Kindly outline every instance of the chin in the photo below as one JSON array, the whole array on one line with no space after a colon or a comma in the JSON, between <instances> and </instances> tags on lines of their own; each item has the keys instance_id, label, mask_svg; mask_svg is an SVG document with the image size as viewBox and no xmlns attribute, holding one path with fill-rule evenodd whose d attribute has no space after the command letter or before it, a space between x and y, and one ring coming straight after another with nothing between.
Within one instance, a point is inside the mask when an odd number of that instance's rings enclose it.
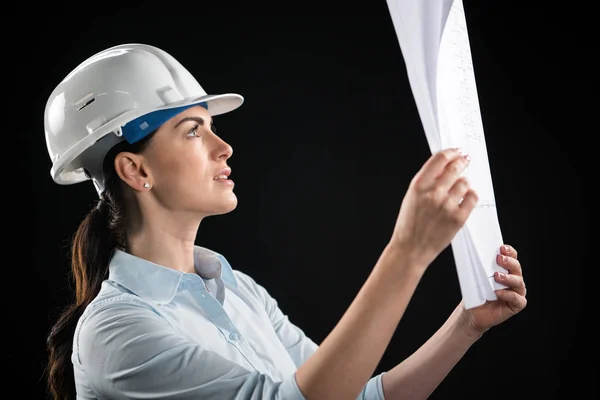
<instances>
[{"instance_id":1,"label":"chin","mask_svg":"<svg viewBox=\"0 0 600 400\"><path fill-rule=\"evenodd\" d=\"M238 203L237 199L234 194L232 197L225 200L216 207L216 210L214 210L214 215L220 215L229 213L236 209Z\"/></svg>"}]
</instances>

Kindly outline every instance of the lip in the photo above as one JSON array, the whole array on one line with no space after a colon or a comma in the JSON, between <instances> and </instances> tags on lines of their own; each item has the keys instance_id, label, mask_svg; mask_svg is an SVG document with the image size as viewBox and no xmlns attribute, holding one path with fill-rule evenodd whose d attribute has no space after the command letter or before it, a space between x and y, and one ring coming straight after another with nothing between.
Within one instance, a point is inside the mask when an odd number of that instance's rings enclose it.
<instances>
[{"instance_id":1,"label":"lip","mask_svg":"<svg viewBox=\"0 0 600 400\"><path fill-rule=\"evenodd\" d=\"M219 172L213 179L216 180L221 176L224 175L228 178L231 173L231 168L227 167Z\"/></svg>"}]
</instances>

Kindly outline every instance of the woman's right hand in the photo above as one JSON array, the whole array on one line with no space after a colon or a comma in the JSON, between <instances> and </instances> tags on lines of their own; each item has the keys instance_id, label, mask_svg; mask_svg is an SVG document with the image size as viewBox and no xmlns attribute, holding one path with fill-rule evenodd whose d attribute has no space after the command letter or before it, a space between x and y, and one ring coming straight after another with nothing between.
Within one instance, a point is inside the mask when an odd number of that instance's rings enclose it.
<instances>
[{"instance_id":1,"label":"woman's right hand","mask_svg":"<svg viewBox=\"0 0 600 400\"><path fill-rule=\"evenodd\" d=\"M445 149L434 154L428 159L411 181L402 203L392 237L389 246L402 248L402 254L410 258L420 267L425 268L446 248L459 230L463 226L478 200L478 196L461 173L467 167L469 160L468 156L461 153L459 149Z\"/></svg>"}]
</instances>

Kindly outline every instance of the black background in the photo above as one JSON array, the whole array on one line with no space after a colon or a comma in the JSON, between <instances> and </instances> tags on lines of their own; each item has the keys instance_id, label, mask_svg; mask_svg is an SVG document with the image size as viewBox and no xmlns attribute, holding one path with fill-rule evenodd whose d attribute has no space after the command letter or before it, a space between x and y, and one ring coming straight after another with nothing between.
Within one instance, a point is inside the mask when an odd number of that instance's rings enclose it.
<instances>
[{"instance_id":1,"label":"black background","mask_svg":"<svg viewBox=\"0 0 600 400\"><path fill-rule=\"evenodd\" d=\"M194 2L112 8L100 3L86 3L88 11L78 16L73 7L49 5L13 13L18 23L5 34L9 74L6 105L17 118L8 118L4 154L8 164L3 198L10 203L5 216L6 292L3 303L10 314L5 329L7 384L18 398L44 399L45 336L63 306L70 300L68 241L97 197L91 183L68 186L55 185L49 174L51 165L44 140L43 113L48 94L71 69L95 52L120 43L141 42L164 48L190 70L209 93L237 92L245 97L245 104L235 112L214 118L220 135L235 148L230 163L240 205L230 214L206 219L199 230L197 243L223 253L234 267L250 274L275 296L284 312L314 340L319 343L335 325L360 288L390 236L401 201L410 180L430 154L406 76L404 64L385 0L339 5L324 2L238 7ZM496 200L504 240L518 249L528 288L529 305L522 313L488 332L466 355L435 392L432 399L575 398L591 386L595 360L587 339L592 285L589 255L591 164L595 126L586 124L582 105L597 102L585 83L591 48L586 45L582 27L585 10L549 6L541 2L464 1ZM431 266L421 282L377 371L388 370L413 352L442 324L461 297L450 247ZM588 92L590 100L578 97Z\"/></svg>"}]
</instances>

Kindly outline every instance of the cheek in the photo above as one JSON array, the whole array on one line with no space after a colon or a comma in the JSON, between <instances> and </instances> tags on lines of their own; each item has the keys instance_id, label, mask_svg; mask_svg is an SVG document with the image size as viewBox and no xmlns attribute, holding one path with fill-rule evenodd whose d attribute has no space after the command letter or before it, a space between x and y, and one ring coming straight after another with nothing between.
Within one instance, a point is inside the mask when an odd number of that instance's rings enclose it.
<instances>
[{"instance_id":1,"label":"cheek","mask_svg":"<svg viewBox=\"0 0 600 400\"><path fill-rule=\"evenodd\" d=\"M189 148L173 150L169 156L164 158L160 164L159 168L160 174L160 179L164 185L177 190L178 192L192 190L205 185L211 179L207 166L208 164L205 155L198 146L189 146Z\"/></svg>"}]
</instances>

